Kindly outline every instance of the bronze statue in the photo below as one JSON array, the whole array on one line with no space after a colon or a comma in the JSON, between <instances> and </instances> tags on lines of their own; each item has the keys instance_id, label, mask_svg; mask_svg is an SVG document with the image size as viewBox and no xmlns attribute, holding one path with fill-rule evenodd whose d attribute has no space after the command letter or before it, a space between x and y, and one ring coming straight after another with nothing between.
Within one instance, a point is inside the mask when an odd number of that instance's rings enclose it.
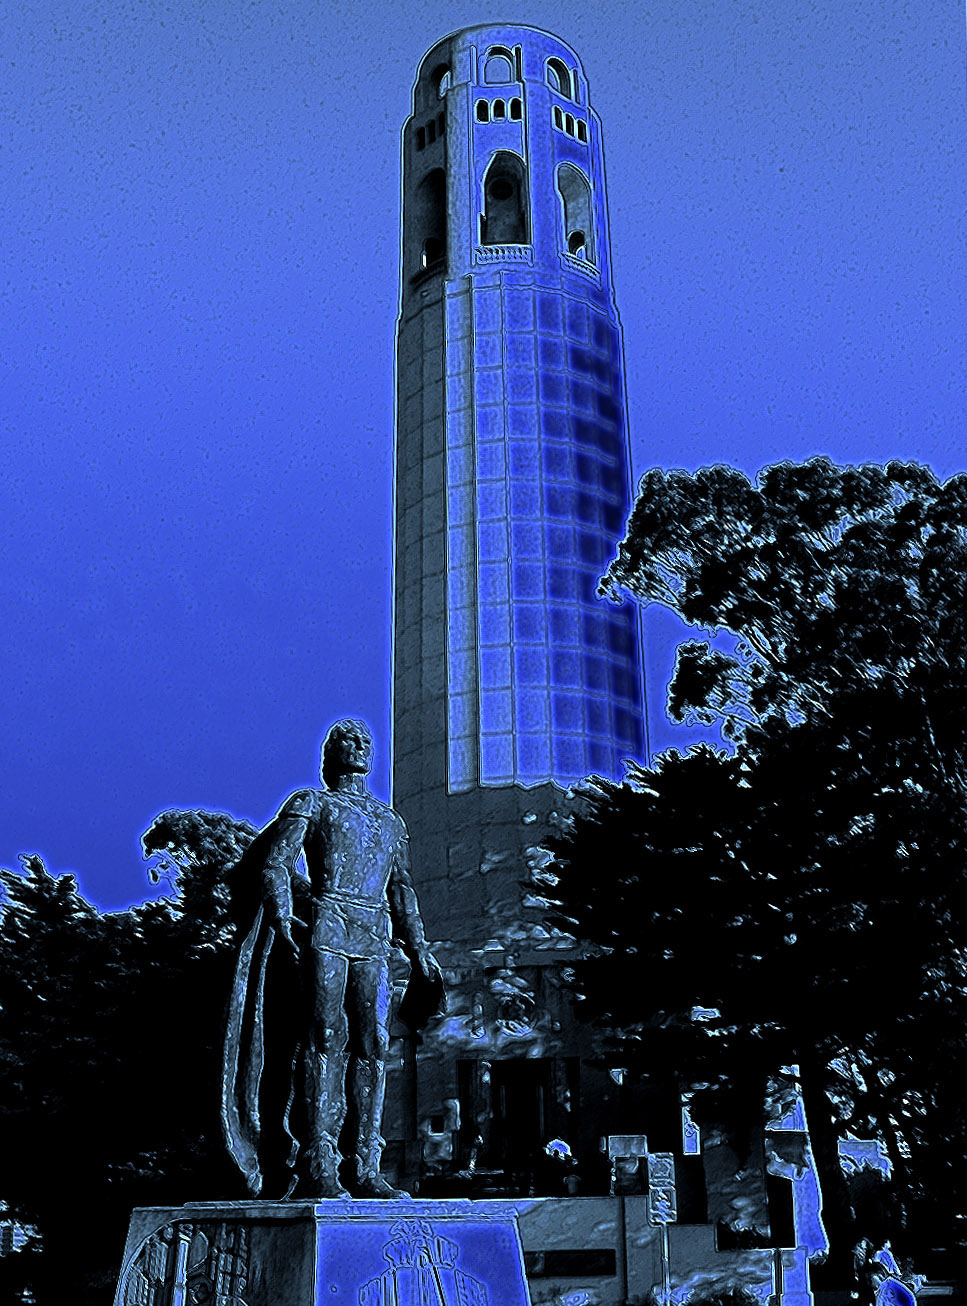
<instances>
[{"instance_id":1,"label":"bronze statue","mask_svg":"<svg viewBox=\"0 0 967 1306\"><path fill-rule=\"evenodd\" d=\"M423 987L422 1001L409 998L409 1010L423 1006L422 1023L442 1001L441 973L426 944L416 896L410 879L407 831L400 816L370 794L365 781L372 764L373 739L364 722L348 719L334 723L323 745L322 777L326 788L295 791L254 843L240 865L242 876L253 878L259 903L254 922L240 950L226 1036L222 1116L227 1145L254 1196L262 1190L264 1167L289 1183L285 1194L324 1198L348 1195L340 1180L341 1139L349 1160L350 1186L356 1196L394 1197L398 1193L379 1173L384 1141L380 1135L391 997L389 961L392 942L411 960L411 984ZM303 853L307 877L296 868Z\"/></svg>"}]
</instances>

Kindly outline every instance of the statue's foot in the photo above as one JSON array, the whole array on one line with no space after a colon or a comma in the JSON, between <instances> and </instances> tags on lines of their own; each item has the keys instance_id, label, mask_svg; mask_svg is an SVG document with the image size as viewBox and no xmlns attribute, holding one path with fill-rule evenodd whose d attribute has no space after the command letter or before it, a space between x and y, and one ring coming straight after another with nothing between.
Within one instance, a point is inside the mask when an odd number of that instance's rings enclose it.
<instances>
[{"instance_id":1,"label":"statue's foot","mask_svg":"<svg viewBox=\"0 0 967 1306\"><path fill-rule=\"evenodd\" d=\"M383 1176L377 1173L361 1175L353 1186L354 1196L385 1199L394 1199L410 1196L405 1191L394 1188Z\"/></svg>"},{"instance_id":2,"label":"statue's foot","mask_svg":"<svg viewBox=\"0 0 967 1306\"><path fill-rule=\"evenodd\" d=\"M303 1177L296 1190L298 1196L313 1199L347 1198L349 1194L339 1181L338 1172L340 1160L338 1152L329 1142L321 1142L307 1148L304 1154L302 1170Z\"/></svg>"}]
</instances>

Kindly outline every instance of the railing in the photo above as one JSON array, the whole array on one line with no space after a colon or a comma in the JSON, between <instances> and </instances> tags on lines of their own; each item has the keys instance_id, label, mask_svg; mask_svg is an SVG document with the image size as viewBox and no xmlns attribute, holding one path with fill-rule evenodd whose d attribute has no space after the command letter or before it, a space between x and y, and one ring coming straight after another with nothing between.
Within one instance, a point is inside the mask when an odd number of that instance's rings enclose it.
<instances>
[{"instance_id":1,"label":"railing","mask_svg":"<svg viewBox=\"0 0 967 1306\"><path fill-rule=\"evenodd\" d=\"M582 275L595 283L600 285L600 275L598 269L591 263L586 260L572 254L561 252L561 258L564 266Z\"/></svg>"},{"instance_id":2,"label":"railing","mask_svg":"<svg viewBox=\"0 0 967 1306\"><path fill-rule=\"evenodd\" d=\"M474 247L474 263L480 263L503 262L508 261L532 265L534 261L533 247L529 245L513 244L515 245L489 245Z\"/></svg>"}]
</instances>

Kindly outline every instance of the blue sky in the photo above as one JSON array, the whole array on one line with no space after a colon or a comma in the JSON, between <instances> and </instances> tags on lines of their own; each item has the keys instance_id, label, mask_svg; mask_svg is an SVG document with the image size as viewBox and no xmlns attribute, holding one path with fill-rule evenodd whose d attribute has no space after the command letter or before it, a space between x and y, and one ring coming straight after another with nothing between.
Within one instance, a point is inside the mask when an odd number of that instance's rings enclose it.
<instances>
[{"instance_id":1,"label":"blue sky","mask_svg":"<svg viewBox=\"0 0 967 1306\"><path fill-rule=\"evenodd\" d=\"M0 251L0 586L4 640L0 864L39 851L54 872L75 871L86 895L112 909L149 894L137 838L161 808L192 805L232 811L262 824L290 789L314 780L320 737L337 715L364 715L377 733L376 792L388 796L394 330L398 295L399 138L419 57L447 31L503 16L489 5L275 3L215 0L191 7L165 1L33 2L6 16L0 111L3 235ZM752 472L770 462L824 452L840 462L917 457L945 476L965 468L965 50L963 13L935 0L857 0L857 4L717 0L611 4L593 12L575 2L523 4L509 17L556 32L580 54L604 129L615 287L624 330L634 471L726 461ZM695 737L661 724L670 654L668 621L647 614L651 738L658 747Z\"/></svg>"}]
</instances>

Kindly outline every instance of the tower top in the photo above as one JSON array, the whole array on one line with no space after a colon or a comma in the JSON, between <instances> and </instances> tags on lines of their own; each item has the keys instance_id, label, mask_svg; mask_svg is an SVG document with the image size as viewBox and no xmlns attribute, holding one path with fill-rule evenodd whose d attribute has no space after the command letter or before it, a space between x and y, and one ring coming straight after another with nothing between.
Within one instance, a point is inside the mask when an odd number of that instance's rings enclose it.
<instances>
[{"instance_id":1,"label":"tower top","mask_svg":"<svg viewBox=\"0 0 967 1306\"><path fill-rule=\"evenodd\" d=\"M552 33L526 24L488 23L461 28L438 41L421 59L413 91L413 111L422 111L444 96L451 86L463 83L499 84L503 81L538 81L550 79L555 88L576 103L587 105L587 81L577 55L568 44Z\"/></svg>"}]
</instances>

